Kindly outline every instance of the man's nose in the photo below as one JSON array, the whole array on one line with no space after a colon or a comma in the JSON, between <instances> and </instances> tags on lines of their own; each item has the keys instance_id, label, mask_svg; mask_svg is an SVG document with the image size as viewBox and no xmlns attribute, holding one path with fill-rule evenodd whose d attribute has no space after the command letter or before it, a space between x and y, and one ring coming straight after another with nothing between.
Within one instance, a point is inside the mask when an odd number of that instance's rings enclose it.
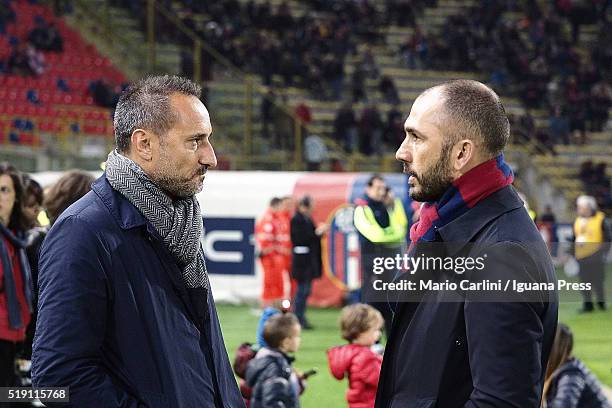
<instances>
[{"instance_id":1,"label":"man's nose","mask_svg":"<svg viewBox=\"0 0 612 408\"><path fill-rule=\"evenodd\" d=\"M402 143L398 149L395 156L398 161L408 162L408 163L412 162L412 155L407 137Z\"/></svg>"},{"instance_id":2,"label":"man's nose","mask_svg":"<svg viewBox=\"0 0 612 408\"><path fill-rule=\"evenodd\" d=\"M206 165L210 168L215 168L217 165L217 159L214 150L213 146L210 144L209 145L202 149L201 150L199 159L199 163L202 165Z\"/></svg>"}]
</instances>

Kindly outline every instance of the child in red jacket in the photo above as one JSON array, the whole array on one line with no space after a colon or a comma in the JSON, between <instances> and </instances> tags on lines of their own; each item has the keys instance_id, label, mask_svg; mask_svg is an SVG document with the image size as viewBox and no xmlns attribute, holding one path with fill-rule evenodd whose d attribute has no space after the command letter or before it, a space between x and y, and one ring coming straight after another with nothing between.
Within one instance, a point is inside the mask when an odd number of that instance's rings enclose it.
<instances>
[{"instance_id":1,"label":"child in red jacket","mask_svg":"<svg viewBox=\"0 0 612 408\"><path fill-rule=\"evenodd\" d=\"M350 344L331 348L327 353L330 369L333 376L339 380L343 379L346 373L348 375L349 387L346 396L350 408L373 408L377 389L382 361L382 356L372 351L371 347L377 342L381 335L381 329L384 322L382 315L374 308L365 304L355 304L342 309L340 320L342 337L351 343Z\"/></svg>"}]
</instances>

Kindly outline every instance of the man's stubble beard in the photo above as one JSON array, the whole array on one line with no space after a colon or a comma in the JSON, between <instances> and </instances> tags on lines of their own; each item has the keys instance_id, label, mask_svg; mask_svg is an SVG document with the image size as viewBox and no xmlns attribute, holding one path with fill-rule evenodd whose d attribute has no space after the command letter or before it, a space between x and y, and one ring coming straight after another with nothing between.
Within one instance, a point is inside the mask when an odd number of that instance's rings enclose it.
<instances>
[{"instance_id":1,"label":"man's stubble beard","mask_svg":"<svg viewBox=\"0 0 612 408\"><path fill-rule=\"evenodd\" d=\"M453 180L450 167L450 155L452 148L452 143L447 143L442 146L440 157L438 161L421 175L416 175L413 173L409 173L416 177L418 182L419 191L416 191L414 187L410 189L410 197L414 200L420 202L431 202L438 201L446 191L450 188Z\"/></svg>"},{"instance_id":2,"label":"man's stubble beard","mask_svg":"<svg viewBox=\"0 0 612 408\"><path fill-rule=\"evenodd\" d=\"M191 179L186 180L175 172L175 167L173 166L166 153L165 147L162 145L160 148L160 164L158 169L153 172L151 179L157 186L172 197L175 198L186 198L191 197L203 190L203 184L199 178L195 178L195 173Z\"/></svg>"}]
</instances>

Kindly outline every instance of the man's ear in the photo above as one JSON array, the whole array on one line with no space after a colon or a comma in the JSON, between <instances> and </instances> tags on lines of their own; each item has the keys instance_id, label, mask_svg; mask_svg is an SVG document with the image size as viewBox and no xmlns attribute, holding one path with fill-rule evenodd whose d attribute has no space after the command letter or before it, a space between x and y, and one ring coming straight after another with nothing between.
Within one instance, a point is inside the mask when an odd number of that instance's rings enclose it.
<instances>
[{"instance_id":1,"label":"man's ear","mask_svg":"<svg viewBox=\"0 0 612 408\"><path fill-rule=\"evenodd\" d=\"M141 129L135 129L131 136L131 147L130 151L131 155L136 157L143 161L147 162L152 160L153 156L152 149L152 145L154 136L151 132Z\"/></svg>"},{"instance_id":2,"label":"man's ear","mask_svg":"<svg viewBox=\"0 0 612 408\"><path fill-rule=\"evenodd\" d=\"M467 139L463 139L456 143L453 150L452 165L455 171L461 171L475 158L476 154L476 147L474 141Z\"/></svg>"}]
</instances>

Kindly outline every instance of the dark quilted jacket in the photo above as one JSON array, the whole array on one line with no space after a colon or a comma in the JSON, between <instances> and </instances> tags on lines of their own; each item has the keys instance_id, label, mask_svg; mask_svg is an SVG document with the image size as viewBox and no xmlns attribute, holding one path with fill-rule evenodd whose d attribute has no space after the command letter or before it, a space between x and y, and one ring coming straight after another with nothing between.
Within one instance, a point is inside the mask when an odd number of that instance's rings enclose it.
<instances>
[{"instance_id":1,"label":"dark quilted jacket","mask_svg":"<svg viewBox=\"0 0 612 408\"><path fill-rule=\"evenodd\" d=\"M597 379L589 369L579 360L572 358L562 365L554 378L547 396L547 408L612 408L605 396Z\"/></svg>"},{"instance_id":2,"label":"dark quilted jacket","mask_svg":"<svg viewBox=\"0 0 612 408\"><path fill-rule=\"evenodd\" d=\"M299 386L296 379L292 379L292 370L289 357L279 351L266 348L262 348L258 353L255 358L250 361L247 367L246 374L246 379L247 383L252 389L252 394L250 408L299 408Z\"/></svg>"}]
</instances>

